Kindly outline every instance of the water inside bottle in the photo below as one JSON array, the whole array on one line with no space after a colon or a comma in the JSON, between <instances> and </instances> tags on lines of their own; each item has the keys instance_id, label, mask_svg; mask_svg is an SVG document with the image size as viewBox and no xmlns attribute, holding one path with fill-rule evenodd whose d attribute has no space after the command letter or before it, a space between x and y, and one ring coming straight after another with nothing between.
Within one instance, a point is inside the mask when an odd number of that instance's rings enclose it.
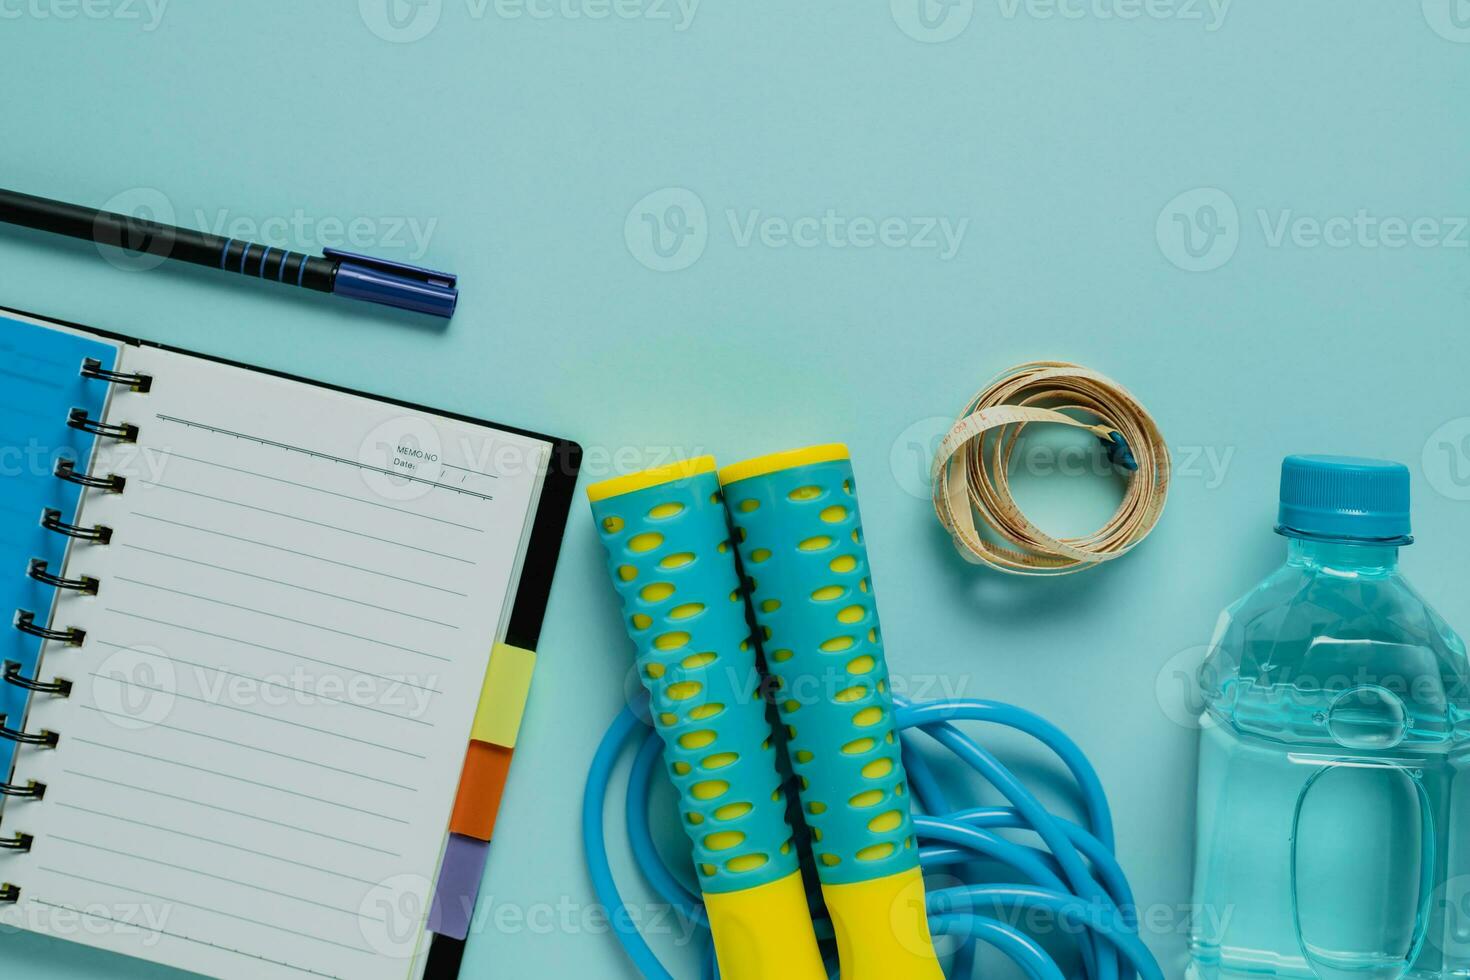
<instances>
[{"instance_id":1,"label":"water inside bottle","mask_svg":"<svg viewBox=\"0 0 1470 980\"><path fill-rule=\"evenodd\" d=\"M1462 774L1470 759L1465 652L1461 641L1397 573L1397 550L1293 541L1289 563L1224 614L1201 678L1207 707L1201 736L1195 898L1191 975L1199 980L1294 978L1329 980L1438 980L1470 977L1470 844L1465 817L1470 783Z\"/></svg>"}]
</instances>

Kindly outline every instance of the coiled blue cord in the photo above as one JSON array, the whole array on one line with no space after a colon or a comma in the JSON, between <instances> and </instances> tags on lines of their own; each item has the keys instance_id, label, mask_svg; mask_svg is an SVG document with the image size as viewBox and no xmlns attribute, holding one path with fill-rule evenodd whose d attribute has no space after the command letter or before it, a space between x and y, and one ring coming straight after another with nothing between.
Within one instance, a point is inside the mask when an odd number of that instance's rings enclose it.
<instances>
[{"instance_id":1,"label":"coiled blue cord","mask_svg":"<svg viewBox=\"0 0 1470 980\"><path fill-rule=\"evenodd\" d=\"M933 934L953 938L959 943L947 973L954 980L972 978L978 943L985 943L1011 958L1033 980L1070 980L1047 949L1010 923L1022 912L1041 910L1076 937L1081 970L1073 980L1164 980L1159 964L1139 937L1134 897L1114 854L1114 828L1101 781L1079 748L1055 726L1035 714L998 702L974 700L911 703L896 698L896 718L915 804L922 867L957 880L979 860L999 864L1014 873L1014 880L932 887L927 897ZM608 911L612 931L646 980L672 980L626 909L610 867L603 818L613 770L624 751L637 746L625 800L629 842L636 864L655 893L679 915L708 930L702 903L658 854L648 819L653 778L661 763L662 744L631 706L619 714L596 750L582 807L584 845L595 892ZM1069 771L1081 792L1086 821L1084 826L1056 817L997 759L953 724L962 720L1002 725L1034 737L1052 751ZM916 751L917 732L933 739L967 764L1003 796L1010 806L955 810L925 757ZM716 980L719 971L706 933L701 969L703 980ZM1000 836L1002 830L1031 832L1045 847L1033 847ZM830 922L817 922L819 939L832 937Z\"/></svg>"}]
</instances>

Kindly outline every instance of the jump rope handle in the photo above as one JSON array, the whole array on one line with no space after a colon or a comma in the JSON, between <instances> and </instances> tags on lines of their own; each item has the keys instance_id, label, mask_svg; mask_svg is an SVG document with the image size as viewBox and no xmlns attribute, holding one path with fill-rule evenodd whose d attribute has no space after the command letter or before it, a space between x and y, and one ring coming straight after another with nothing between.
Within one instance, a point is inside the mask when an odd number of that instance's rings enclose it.
<instances>
[{"instance_id":1,"label":"jump rope handle","mask_svg":"<svg viewBox=\"0 0 1470 980\"><path fill-rule=\"evenodd\" d=\"M944 980L929 931L919 857L880 628L850 460L845 445L826 445L767 456L724 468L719 475L743 563L768 670L777 681L776 695L826 901L837 934L842 980Z\"/></svg>"},{"instance_id":2,"label":"jump rope handle","mask_svg":"<svg viewBox=\"0 0 1470 980\"><path fill-rule=\"evenodd\" d=\"M588 491L615 587L622 599L625 626L636 647L639 677L651 696L652 721L665 746L664 762L680 795L683 824L690 837L722 976L727 980L826 980L790 828L742 589L713 457L701 458L595 484Z\"/></svg>"}]
</instances>

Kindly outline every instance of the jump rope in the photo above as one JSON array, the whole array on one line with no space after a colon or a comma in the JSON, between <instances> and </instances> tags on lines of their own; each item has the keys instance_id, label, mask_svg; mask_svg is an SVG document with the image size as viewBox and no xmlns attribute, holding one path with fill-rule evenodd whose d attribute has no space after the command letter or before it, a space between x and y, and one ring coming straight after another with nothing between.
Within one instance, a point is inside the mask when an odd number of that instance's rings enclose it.
<instances>
[{"instance_id":1,"label":"jump rope","mask_svg":"<svg viewBox=\"0 0 1470 980\"><path fill-rule=\"evenodd\" d=\"M634 754L624 802L629 844L640 873L663 902L701 928L703 977L730 980L941 980L945 975L933 937L947 937L950 978L972 977L981 943L1000 951L1036 980L1067 980L1056 956L1076 960L1083 980L1162 980L1162 970L1139 936L1135 899L1116 857L1112 817L1100 779L1078 747L1054 725L1021 708L986 700L910 702L892 695L851 465L844 446L820 446L761 458L717 471L709 456L596 484L588 490L648 700L620 712L595 754L584 799L583 842L596 893L627 956L648 980L672 980L624 903L610 865L603 821L614 771L624 753ZM1076 784L1085 818L1079 825L1051 813L1020 780L955 722L981 722L1025 733L1055 753ZM661 764L679 792L681 817L692 846L698 892L658 853L648 814L654 775ZM919 746L925 739L947 751L1002 795L1008 805L957 809ZM1015 924L1040 911L1075 953L1039 942ZM1130 441L1093 405L1100 437L1127 448ZM925 889L925 872L959 883ZM977 864L1004 871L973 881ZM1024 420L1078 422L1075 415Z\"/></svg>"}]
</instances>

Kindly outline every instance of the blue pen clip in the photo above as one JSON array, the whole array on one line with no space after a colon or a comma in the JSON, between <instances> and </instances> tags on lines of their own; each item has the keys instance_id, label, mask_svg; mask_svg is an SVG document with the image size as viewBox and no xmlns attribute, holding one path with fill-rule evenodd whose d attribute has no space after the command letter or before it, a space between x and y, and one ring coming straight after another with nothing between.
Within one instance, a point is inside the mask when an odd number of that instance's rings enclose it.
<instances>
[{"instance_id":1,"label":"blue pen clip","mask_svg":"<svg viewBox=\"0 0 1470 980\"><path fill-rule=\"evenodd\" d=\"M1099 436L1100 441L1105 445L1109 461L1130 471L1137 471L1140 467L1127 441L1119 431L1113 430L1105 437Z\"/></svg>"},{"instance_id":2,"label":"blue pen clip","mask_svg":"<svg viewBox=\"0 0 1470 980\"><path fill-rule=\"evenodd\" d=\"M447 318L452 316L458 304L457 277L451 274L330 248L324 250L324 256L339 263L333 282L333 293L346 297Z\"/></svg>"}]
</instances>

